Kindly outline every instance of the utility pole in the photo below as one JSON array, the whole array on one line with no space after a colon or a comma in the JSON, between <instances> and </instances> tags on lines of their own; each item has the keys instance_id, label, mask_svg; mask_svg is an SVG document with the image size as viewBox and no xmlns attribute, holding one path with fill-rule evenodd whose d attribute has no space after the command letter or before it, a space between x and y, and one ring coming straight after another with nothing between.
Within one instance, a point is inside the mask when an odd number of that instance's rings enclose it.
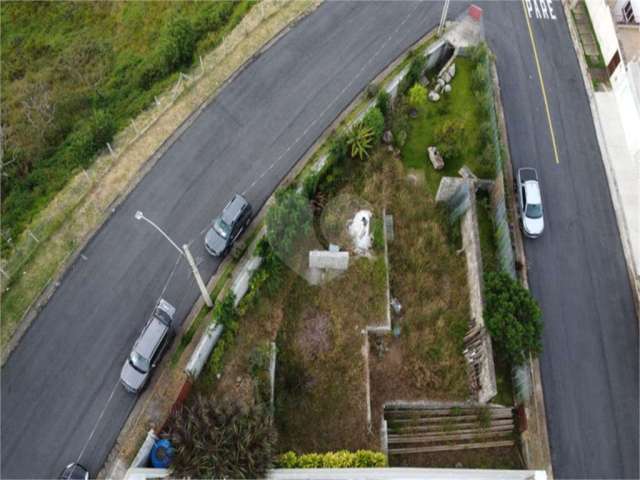
<instances>
[{"instance_id":1,"label":"utility pole","mask_svg":"<svg viewBox=\"0 0 640 480\"><path fill-rule=\"evenodd\" d=\"M165 237L170 243L181 255L185 257L191 268L197 284L201 292L202 297L205 303L209 307L213 307L213 303L195 262L189 250L188 245L184 244L182 249L156 224L152 221L144 216L141 211L137 211L133 217L137 220L144 220L151 225Z\"/></svg>"},{"instance_id":2,"label":"utility pole","mask_svg":"<svg viewBox=\"0 0 640 480\"><path fill-rule=\"evenodd\" d=\"M444 3L441 17L437 33L437 36L440 37L444 28L445 23L449 6L450 0L444 0Z\"/></svg>"}]
</instances>

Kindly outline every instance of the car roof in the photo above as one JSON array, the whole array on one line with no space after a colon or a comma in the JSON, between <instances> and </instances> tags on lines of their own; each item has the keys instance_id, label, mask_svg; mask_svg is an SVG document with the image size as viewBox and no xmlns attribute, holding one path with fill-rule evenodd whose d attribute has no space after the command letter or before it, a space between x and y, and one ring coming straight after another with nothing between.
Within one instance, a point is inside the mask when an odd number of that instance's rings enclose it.
<instances>
[{"instance_id":1,"label":"car roof","mask_svg":"<svg viewBox=\"0 0 640 480\"><path fill-rule=\"evenodd\" d=\"M158 345L166 333L169 327L154 315L148 323L135 344L134 349L137 353L146 358L150 359Z\"/></svg>"},{"instance_id":2,"label":"car roof","mask_svg":"<svg viewBox=\"0 0 640 480\"><path fill-rule=\"evenodd\" d=\"M528 204L541 204L541 197L539 185L537 181L531 180L524 183L525 192Z\"/></svg>"},{"instance_id":3,"label":"car roof","mask_svg":"<svg viewBox=\"0 0 640 480\"><path fill-rule=\"evenodd\" d=\"M237 193L232 200L226 205L222 213L222 219L225 223L230 224L237 220L240 215L245 207L248 203L245 198Z\"/></svg>"}]
</instances>

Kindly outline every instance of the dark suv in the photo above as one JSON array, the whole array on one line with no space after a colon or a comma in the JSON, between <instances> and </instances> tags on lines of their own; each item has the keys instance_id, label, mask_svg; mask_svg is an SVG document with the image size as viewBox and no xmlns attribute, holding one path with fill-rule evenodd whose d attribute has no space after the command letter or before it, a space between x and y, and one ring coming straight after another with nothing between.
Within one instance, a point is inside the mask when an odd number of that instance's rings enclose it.
<instances>
[{"instance_id":1,"label":"dark suv","mask_svg":"<svg viewBox=\"0 0 640 480\"><path fill-rule=\"evenodd\" d=\"M236 194L232 200L225 207L221 215L213 220L212 226L207 233L205 239L205 248L212 256L223 256L228 252L237 238L245 229L250 224L252 216L252 207L242 195Z\"/></svg>"},{"instance_id":2,"label":"dark suv","mask_svg":"<svg viewBox=\"0 0 640 480\"><path fill-rule=\"evenodd\" d=\"M151 371L156 365L162 355L166 350L174 334L172 323L176 308L161 298L151 317L146 324L136 342L129 356L122 367L120 380L125 389L132 393L138 393L143 389L149 378Z\"/></svg>"}]
</instances>

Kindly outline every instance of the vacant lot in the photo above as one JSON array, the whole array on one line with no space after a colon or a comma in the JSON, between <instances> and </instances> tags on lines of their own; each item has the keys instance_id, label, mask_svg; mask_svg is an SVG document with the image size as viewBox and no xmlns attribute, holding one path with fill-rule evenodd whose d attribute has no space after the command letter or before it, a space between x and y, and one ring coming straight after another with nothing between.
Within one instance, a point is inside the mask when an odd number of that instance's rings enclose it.
<instances>
[{"instance_id":1,"label":"vacant lot","mask_svg":"<svg viewBox=\"0 0 640 480\"><path fill-rule=\"evenodd\" d=\"M2 59L1 93L3 98L2 127L4 135L4 164L2 180L2 248L6 253L8 238L16 239L27 224L79 169L88 167L97 151L103 149L114 133L125 126L175 80L179 70L187 68L199 54L215 46L251 7L252 2L153 2L153 9L143 2L3 2L1 7Z\"/></svg>"}]
</instances>

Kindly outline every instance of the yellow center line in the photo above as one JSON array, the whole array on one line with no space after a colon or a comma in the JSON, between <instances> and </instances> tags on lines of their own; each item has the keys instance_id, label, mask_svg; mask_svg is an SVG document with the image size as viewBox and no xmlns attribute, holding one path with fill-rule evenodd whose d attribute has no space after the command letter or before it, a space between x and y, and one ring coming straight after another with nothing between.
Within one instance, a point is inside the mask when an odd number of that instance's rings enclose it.
<instances>
[{"instance_id":1,"label":"yellow center line","mask_svg":"<svg viewBox=\"0 0 640 480\"><path fill-rule=\"evenodd\" d=\"M548 124L556 163L559 164L559 159L555 135L551 119L550 111L546 93L546 89L540 64L533 32L529 19L525 3L525 0L522 0L523 11L527 25L532 46L542 94L545 107Z\"/></svg>"}]
</instances>

